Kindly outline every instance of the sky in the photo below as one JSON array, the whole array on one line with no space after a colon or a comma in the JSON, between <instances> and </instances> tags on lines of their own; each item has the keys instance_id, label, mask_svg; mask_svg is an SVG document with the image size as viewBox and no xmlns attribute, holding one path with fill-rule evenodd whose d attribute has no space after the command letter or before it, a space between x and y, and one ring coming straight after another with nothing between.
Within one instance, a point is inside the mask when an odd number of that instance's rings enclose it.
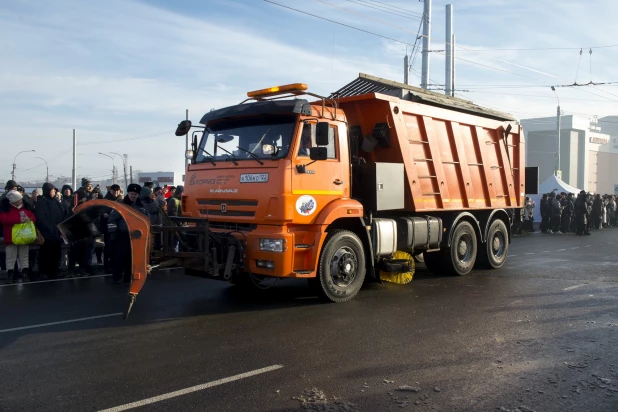
<instances>
[{"instance_id":1,"label":"sky","mask_svg":"<svg viewBox=\"0 0 618 412\"><path fill-rule=\"evenodd\" d=\"M183 171L185 138L173 135L187 108L194 123L209 110L239 103L245 99L247 91L296 82L308 83L311 92L327 95L355 79L360 72L403 82L403 57L413 51L424 3L414 0L276 0L272 2L315 15L309 15L262 0L107 0L103 2L72 0L15 0L0 3L0 180L9 180L14 158L20 151L37 150L19 154L16 163L16 179L21 182L45 179L47 161L51 177L72 176L72 129L77 131L77 176L99 180L111 178L112 162L121 170L123 161L98 154L128 154L128 164L141 171ZM433 0L430 76L433 89L444 86L444 64L445 4L453 4L456 46L456 96L524 118L555 116L558 96L563 112L588 117L618 115L618 84L557 88L557 97L550 87L580 83L618 82L618 27L613 22L618 6L613 0L450 0ZM421 59L418 55L410 71L410 84L420 84Z\"/></svg>"}]
</instances>

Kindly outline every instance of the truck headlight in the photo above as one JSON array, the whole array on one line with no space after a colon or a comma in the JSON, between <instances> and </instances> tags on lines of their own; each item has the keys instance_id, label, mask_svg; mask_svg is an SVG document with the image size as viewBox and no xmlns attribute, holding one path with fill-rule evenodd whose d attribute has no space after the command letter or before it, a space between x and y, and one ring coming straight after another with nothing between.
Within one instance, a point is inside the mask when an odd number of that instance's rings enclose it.
<instances>
[{"instance_id":1,"label":"truck headlight","mask_svg":"<svg viewBox=\"0 0 618 412\"><path fill-rule=\"evenodd\" d=\"M283 239L260 239L260 250L262 251L277 252L283 252L285 247L285 240Z\"/></svg>"}]
</instances>

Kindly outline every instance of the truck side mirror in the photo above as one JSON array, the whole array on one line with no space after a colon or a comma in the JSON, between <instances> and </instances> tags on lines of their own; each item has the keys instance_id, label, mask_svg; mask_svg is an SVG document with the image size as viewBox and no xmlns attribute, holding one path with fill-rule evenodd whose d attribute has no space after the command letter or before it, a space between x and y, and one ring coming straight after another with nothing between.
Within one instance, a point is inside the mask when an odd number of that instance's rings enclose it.
<instances>
[{"instance_id":1,"label":"truck side mirror","mask_svg":"<svg viewBox=\"0 0 618 412\"><path fill-rule=\"evenodd\" d=\"M175 133L176 136L182 136L188 134L188 133L192 126L192 124L190 120L184 120L179 123Z\"/></svg>"},{"instance_id":2,"label":"truck side mirror","mask_svg":"<svg viewBox=\"0 0 618 412\"><path fill-rule=\"evenodd\" d=\"M328 154L327 149L326 147L314 147L310 148L310 159L313 161L318 161L325 160L328 158Z\"/></svg>"},{"instance_id":3,"label":"truck side mirror","mask_svg":"<svg viewBox=\"0 0 618 412\"><path fill-rule=\"evenodd\" d=\"M327 146L329 143L329 134L330 124L327 122L319 122L317 123L316 132L316 144L319 146Z\"/></svg>"}]
</instances>

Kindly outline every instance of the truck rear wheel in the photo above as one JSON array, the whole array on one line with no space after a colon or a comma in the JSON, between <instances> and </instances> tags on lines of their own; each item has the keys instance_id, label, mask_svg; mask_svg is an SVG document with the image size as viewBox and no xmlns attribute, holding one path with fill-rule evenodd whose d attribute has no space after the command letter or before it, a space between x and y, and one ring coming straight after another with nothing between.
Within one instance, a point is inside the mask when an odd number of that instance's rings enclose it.
<instances>
[{"instance_id":1,"label":"truck rear wheel","mask_svg":"<svg viewBox=\"0 0 618 412\"><path fill-rule=\"evenodd\" d=\"M507 228L503 221L499 219L495 219L491 224L487 234L487 240L484 247L480 248L478 254L479 264L487 268L491 268L496 269L500 268L505 264L508 251L508 233Z\"/></svg>"},{"instance_id":2,"label":"truck rear wheel","mask_svg":"<svg viewBox=\"0 0 618 412\"><path fill-rule=\"evenodd\" d=\"M321 253L318 270L318 276L316 280L317 291L321 299L339 303L351 300L358 292L363 284L365 276L365 255L361 240L353 232L342 230L332 231L327 239Z\"/></svg>"},{"instance_id":3,"label":"truck rear wheel","mask_svg":"<svg viewBox=\"0 0 618 412\"><path fill-rule=\"evenodd\" d=\"M451 246L442 251L444 257L443 262L446 272L455 275L467 275L473 268L476 260L477 252L477 237L473 227L469 222L461 221L456 227L452 237Z\"/></svg>"}]
</instances>

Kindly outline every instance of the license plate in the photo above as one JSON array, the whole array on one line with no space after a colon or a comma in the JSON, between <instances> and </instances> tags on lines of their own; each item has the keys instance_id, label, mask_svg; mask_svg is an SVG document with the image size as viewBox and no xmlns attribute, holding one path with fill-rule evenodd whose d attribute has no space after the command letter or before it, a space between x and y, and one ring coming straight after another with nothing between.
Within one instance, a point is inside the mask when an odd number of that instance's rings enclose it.
<instances>
[{"instance_id":1,"label":"license plate","mask_svg":"<svg viewBox=\"0 0 618 412\"><path fill-rule=\"evenodd\" d=\"M269 174L267 173L263 173L261 174L241 174L240 177L240 183L264 183L268 182L269 178Z\"/></svg>"}]
</instances>

